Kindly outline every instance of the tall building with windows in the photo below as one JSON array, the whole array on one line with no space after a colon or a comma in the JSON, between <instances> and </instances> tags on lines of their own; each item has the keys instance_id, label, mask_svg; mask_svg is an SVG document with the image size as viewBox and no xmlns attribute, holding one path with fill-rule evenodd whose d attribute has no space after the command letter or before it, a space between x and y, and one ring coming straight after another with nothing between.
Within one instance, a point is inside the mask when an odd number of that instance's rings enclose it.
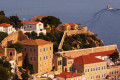
<instances>
[{"instance_id":1,"label":"tall building with windows","mask_svg":"<svg viewBox=\"0 0 120 80\"><path fill-rule=\"evenodd\" d=\"M50 42L40 39L32 40L28 39L30 40L24 40L19 42L22 43L24 45L23 58L24 60L25 55L28 54L29 62L29 63L33 65L34 73L38 73L40 75L51 71L52 70L52 66L53 52L53 44L54 43Z\"/></svg>"}]
</instances>

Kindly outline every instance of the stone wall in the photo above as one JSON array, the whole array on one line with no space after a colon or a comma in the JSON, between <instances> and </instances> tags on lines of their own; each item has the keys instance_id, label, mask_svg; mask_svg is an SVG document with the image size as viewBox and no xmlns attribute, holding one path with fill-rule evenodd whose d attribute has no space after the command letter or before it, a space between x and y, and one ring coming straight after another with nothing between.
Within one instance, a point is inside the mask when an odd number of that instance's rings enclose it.
<instances>
[{"instance_id":1,"label":"stone wall","mask_svg":"<svg viewBox=\"0 0 120 80\"><path fill-rule=\"evenodd\" d=\"M28 39L29 38L25 35L24 34L22 31L19 30L17 31L13 33L12 33L1 41L1 46L3 47L7 47L13 43L15 43L19 41Z\"/></svg>"},{"instance_id":2,"label":"stone wall","mask_svg":"<svg viewBox=\"0 0 120 80\"><path fill-rule=\"evenodd\" d=\"M58 48L58 51L62 51L62 47L64 42L64 40L66 36L70 36L74 34L84 34L82 33L90 35L94 35L95 34L87 30L87 27L82 27L82 29L80 30L74 30L64 31L64 33Z\"/></svg>"},{"instance_id":3,"label":"stone wall","mask_svg":"<svg viewBox=\"0 0 120 80\"><path fill-rule=\"evenodd\" d=\"M73 58L78 57L82 55L87 55L91 53L99 52L104 51L113 50L117 49L117 45L111 45L107 46L97 47L91 48L81 49L68 51L57 52L62 55L64 54L65 56L72 57Z\"/></svg>"}]
</instances>

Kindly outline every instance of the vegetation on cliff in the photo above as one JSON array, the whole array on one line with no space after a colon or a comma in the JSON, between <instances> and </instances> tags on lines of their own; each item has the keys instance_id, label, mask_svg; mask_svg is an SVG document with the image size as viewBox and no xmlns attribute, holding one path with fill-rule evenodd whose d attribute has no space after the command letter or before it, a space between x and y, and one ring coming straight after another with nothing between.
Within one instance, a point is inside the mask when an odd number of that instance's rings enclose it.
<instances>
[{"instance_id":1,"label":"vegetation on cliff","mask_svg":"<svg viewBox=\"0 0 120 80\"><path fill-rule=\"evenodd\" d=\"M65 51L78 49L89 48L93 47L102 46L104 45L102 41L95 35L79 34L75 34L77 35L68 36L67 35L63 44L63 50L65 50Z\"/></svg>"},{"instance_id":2,"label":"vegetation on cliff","mask_svg":"<svg viewBox=\"0 0 120 80\"><path fill-rule=\"evenodd\" d=\"M60 19L54 16L48 16L43 18L42 19L42 20L37 19L36 21L39 21L43 23L45 27L46 28L48 24L51 28L54 27L58 27L61 23Z\"/></svg>"},{"instance_id":3,"label":"vegetation on cliff","mask_svg":"<svg viewBox=\"0 0 120 80\"><path fill-rule=\"evenodd\" d=\"M4 32L1 32L0 30L0 44L1 42L4 38L8 36L8 34Z\"/></svg>"}]
</instances>

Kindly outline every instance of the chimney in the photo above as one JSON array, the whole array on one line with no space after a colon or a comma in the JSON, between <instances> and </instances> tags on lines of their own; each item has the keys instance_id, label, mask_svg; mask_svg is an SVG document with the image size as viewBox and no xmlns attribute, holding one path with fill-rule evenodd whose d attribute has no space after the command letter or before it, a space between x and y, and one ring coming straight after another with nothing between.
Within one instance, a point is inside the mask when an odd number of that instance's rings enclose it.
<instances>
[{"instance_id":1,"label":"chimney","mask_svg":"<svg viewBox=\"0 0 120 80\"><path fill-rule=\"evenodd\" d=\"M25 18L23 18L23 21L25 21Z\"/></svg>"}]
</instances>

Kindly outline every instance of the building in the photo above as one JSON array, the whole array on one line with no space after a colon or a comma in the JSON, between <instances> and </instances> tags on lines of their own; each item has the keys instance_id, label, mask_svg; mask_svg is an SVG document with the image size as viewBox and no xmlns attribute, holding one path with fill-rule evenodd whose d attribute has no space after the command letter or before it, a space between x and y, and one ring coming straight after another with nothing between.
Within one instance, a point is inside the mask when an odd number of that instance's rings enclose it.
<instances>
[{"instance_id":1,"label":"building","mask_svg":"<svg viewBox=\"0 0 120 80\"><path fill-rule=\"evenodd\" d=\"M85 78L80 74L75 73L71 72L63 71L65 72L63 72L57 76L57 80L85 80Z\"/></svg>"},{"instance_id":2,"label":"building","mask_svg":"<svg viewBox=\"0 0 120 80\"><path fill-rule=\"evenodd\" d=\"M24 40L19 42L22 43L24 45L23 58L24 60L25 55L28 54L29 62L29 63L33 65L34 73L38 73L38 75L40 75L51 71L52 70L52 66L53 52L53 44L54 43L50 42L40 39L32 40L28 39L30 40Z\"/></svg>"},{"instance_id":3,"label":"building","mask_svg":"<svg viewBox=\"0 0 120 80\"><path fill-rule=\"evenodd\" d=\"M119 53L118 49L117 51L117 46L115 45L111 45L109 46L105 46L92 48L84 49L75 50L67 51L58 52L54 55L56 55L56 59L58 56L58 59L55 60L57 61L52 63L57 64L55 63L59 64L60 62L58 61L61 61L62 65L61 65L55 65L55 70L59 72L60 71L61 73L60 68L61 70L63 71L61 72L66 71L71 72L79 74L83 74L81 75L84 76L85 80L106 80L104 79L111 80L118 80L120 77L120 65L119 67L120 62L117 62L115 65L111 60L110 58L109 60L109 56L115 52ZM61 66L62 66L62 69L61 68Z\"/></svg>"},{"instance_id":4,"label":"building","mask_svg":"<svg viewBox=\"0 0 120 80\"><path fill-rule=\"evenodd\" d=\"M72 23L67 23L63 24L59 26L58 27L59 30L62 31L66 31L73 30L77 30L78 28L78 24Z\"/></svg>"},{"instance_id":5,"label":"building","mask_svg":"<svg viewBox=\"0 0 120 80\"><path fill-rule=\"evenodd\" d=\"M9 34L11 34L11 33L16 31L14 27L13 29L13 26L9 24L5 23L1 23L3 24L0 24L0 30L1 32L5 32Z\"/></svg>"},{"instance_id":6,"label":"building","mask_svg":"<svg viewBox=\"0 0 120 80\"><path fill-rule=\"evenodd\" d=\"M44 16L40 15L42 16L35 16L34 18L30 19L28 20L30 21L34 21L41 20L46 17L48 16Z\"/></svg>"},{"instance_id":7,"label":"building","mask_svg":"<svg viewBox=\"0 0 120 80\"><path fill-rule=\"evenodd\" d=\"M22 27L21 29L24 33L29 32L35 31L38 35L41 33L45 35L46 35L46 29L45 31L43 23L39 22L31 21L22 21L23 26Z\"/></svg>"}]
</instances>

